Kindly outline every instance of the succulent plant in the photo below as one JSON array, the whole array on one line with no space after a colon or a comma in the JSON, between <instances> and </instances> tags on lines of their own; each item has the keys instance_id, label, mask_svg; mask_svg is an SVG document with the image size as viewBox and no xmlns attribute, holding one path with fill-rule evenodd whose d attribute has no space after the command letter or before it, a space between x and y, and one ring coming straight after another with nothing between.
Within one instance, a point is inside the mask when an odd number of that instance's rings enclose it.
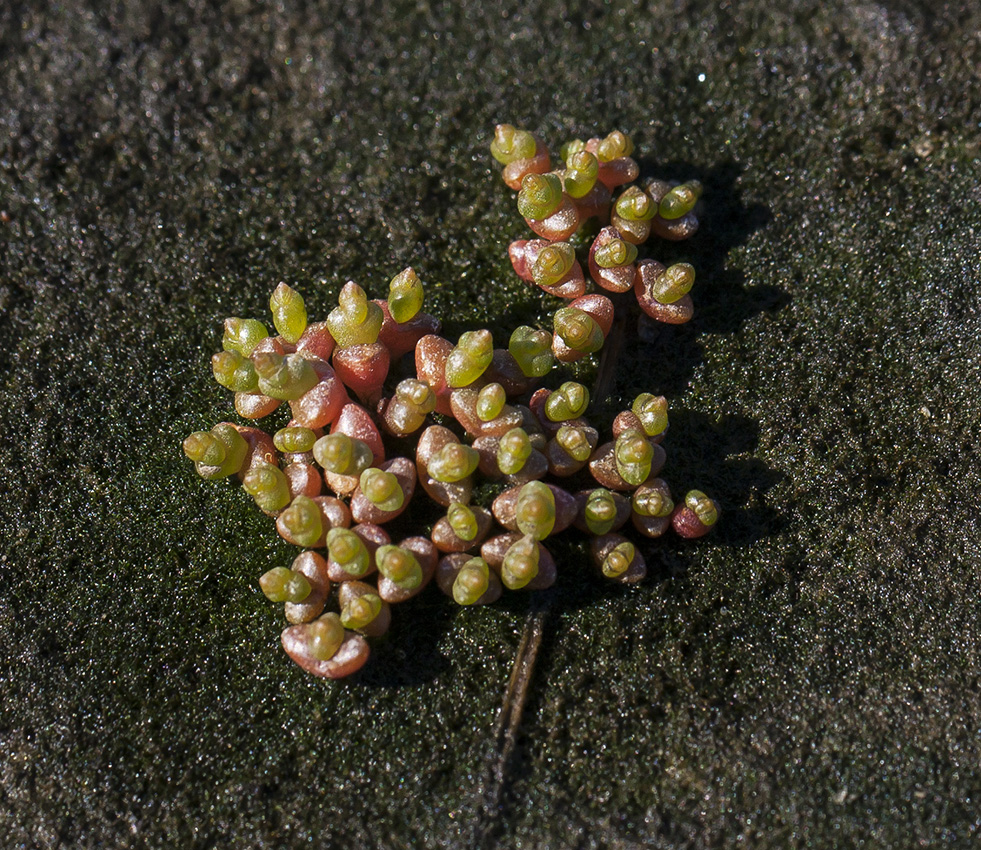
<instances>
[{"instance_id":1,"label":"succulent plant","mask_svg":"<svg viewBox=\"0 0 981 850\"><path fill-rule=\"evenodd\" d=\"M299 666L318 677L341 678L363 667L373 642L388 630L393 607L423 590L431 580L460 606L491 604L505 590L548 588L556 579L556 564L545 542L573 527L588 536L590 553L598 575L626 585L641 580L647 571L639 545L621 532L630 527L644 540L672 530L684 538L702 537L718 523L719 504L694 489L676 504L661 473L668 420L666 398L643 392L615 417L607 439L586 419L592 392L574 379L543 385L557 366L600 352L631 289L642 312L666 324L687 321L692 314L693 267L683 262L666 267L637 250L651 233L674 241L694 234L702 185L693 179L675 186L655 179L639 187L631 140L620 131L562 146L560 171L552 171L549 149L531 132L499 124L490 149L536 238L515 241L507 250L517 277L566 302L555 312L551 328L517 327L505 348L495 349L490 330L469 330L454 343L439 336L439 320L423 312L424 284L411 267L390 278L387 300L372 301L358 283L345 283L326 321L309 322L302 295L281 282L269 301L275 336L257 319L228 318L212 368L216 382L235 394L235 409L244 419L263 419L287 401L292 417L270 434L259 428L225 422L185 438L183 450L203 479L236 477L286 541L304 549L289 567L278 565L261 576L258 586L269 600L285 604L282 647ZM393 541L384 525L405 511L418 490L445 511L426 534ZM492 504L473 503L477 480L504 482ZM587 247L572 238L583 221L599 217L600 230Z\"/></svg>"}]
</instances>

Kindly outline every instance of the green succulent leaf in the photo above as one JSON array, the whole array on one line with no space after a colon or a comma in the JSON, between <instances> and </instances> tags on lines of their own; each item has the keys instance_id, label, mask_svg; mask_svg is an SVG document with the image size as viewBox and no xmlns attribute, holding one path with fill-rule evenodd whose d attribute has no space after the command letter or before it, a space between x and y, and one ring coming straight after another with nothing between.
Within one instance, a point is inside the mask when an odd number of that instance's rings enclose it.
<instances>
[{"instance_id":1,"label":"green succulent leaf","mask_svg":"<svg viewBox=\"0 0 981 850\"><path fill-rule=\"evenodd\" d=\"M227 351L233 351L245 357L250 357L255 348L261 340L268 337L268 329L260 322L253 319L229 318L224 321L224 330L222 342L223 349Z\"/></svg>"},{"instance_id":2,"label":"green succulent leaf","mask_svg":"<svg viewBox=\"0 0 981 850\"><path fill-rule=\"evenodd\" d=\"M301 337L307 326L307 314L303 300L299 293L284 283L280 283L274 291L270 299L270 309L272 313L274 325L280 336L288 343L295 344Z\"/></svg>"},{"instance_id":3,"label":"green succulent leaf","mask_svg":"<svg viewBox=\"0 0 981 850\"><path fill-rule=\"evenodd\" d=\"M530 132L516 128L508 124L499 124L495 129L495 135L490 147L492 156L503 165L507 165L515 161L534 157L537 145L533 136Z\"/></svg>"},{"instance_id":4,"label":"green succulent leaf","mask_svg":"<svg viewBox=\"0 0 981 850\"><path fill-rule=\"evenodd\" d=\"M501 575L502 582L510 589L516 590L524 587L538 575L540 555L540 551L535 536L527 535L514 542L506 553L502 562Z\"/></svg>"},{"instance_id":5,"label":"green succulent leaf","mask_svg":"<svg viewBox=\"0 0 981 850\"><path fill-rule=\"evenodd\" d=\"M575 251L568 242L553 242L540 251L531 269L532 276L536 284L545 287L554 286L569 274L576 260Z\"/></svg>"},{"instance_id":6,"label":"green succulent leaf","mask_svg":"<svg viewBox=\"0 0 981 850\"><path fill-rule=\"evenodd\" d=\"M535 540L543 540L553 531L556 515L554 494L547 485L539 481L533 481L524 485L519 493L515 512L515 516L518 528L523 534L532 536Z\"/></svg>"},{"instance_id":7,"label":"green succulent leaf","mask_svg":"<svg viewBox=\"0 0 981 850\"><path fill-rule=\"evenodd\" d=\"M452 589L452 594L455 601L463 606L475 604L487 591L489 584L489 569L487 564L482 558L474 557L465 563L456 577Z\"/></svg>"},{"instance_id":8,"label":"green succulent leaf","mask_svg":"<svg viewBox=\"0 0 981 850\"><path fill-rule=\"evenodd\" d=\"M456 536L465 541L471 541L475 539L479 530L476 518L472 510L465 504L458 502L452 502L447 509L447 521Z\"/></svg>"},{"instance_id":9,"label":"green succulent leaf","mask_svg":"<svg viewBox=\"0 0 981 850\"><path fill-rule=\"evenodd\" d=\"M527 377L542 377L548 374L554 366L554 356L552 350L552 334L547 331L533 328L529 326L519 326L512 333L509 343L509 351L515 359L523 373Z\"/></svg>"},{"instance_id":10,"label":"green succulent leaf","mask_svg":"<svg viewBox=\"0 0 981 850\"><path fill-rule=\"evenodd\" d=\"M580 352L593 353L601 349L605 340L602 330L596 321L586 312L574 307L567 307L557 310L554 316L554 331L565 343L569 348Z\"/></svg>"},{"instance_id":11,"label":"green succulent leaf","mask_svg":"<svg viewBox=\"0 0 981 850\"><path fill-rule=\"evenodd\" d=\"M590 532L596 535L602 535L608 533L615 523L617 512L617 505L611 492L603 488L597 488L592 491L587 498L584 513L585 522Z\"/></svg>"},{"instance_id":12,"label":"green succulent leaf","mask_svg":"<svg viewBox=\"0 0 981 850\"><path fill-rule=\"evenodd\" d=\"M380 573L399 587L408 590L414 590L421 585L423 577L422 568L414 554L410 550L392 545L384 545L379 547L376 553L376 563Z\"/></svg>"},{"instance_id":13,"label":"green succulent leaf","mask_svg":"<svg viewBox=\"0 0 981 850\"><path fill-rule=\"evenodd\" d=\"M370 554L363 540L354 532L349 529L338 527L330 530L327 534L326 541L330 559L340 566L347 573L357 578L364 576L370 568Z\"/></svg>"},{"instance_id":14,"label":"green succulent leaf","mask_svg":"<svg viewBox=\"0 0 981 850\"><path fill-rule=\"evenodd\" d=\"M516 474L524 468L525 464L532 453L533 447L529 436L523 428L517 427L505 433L500 439L498 444L497 459L498 466L501 472L506 475Z\"/></svg>"},{"instance_id":15,"label":"green succulent leaf","mask_svg":"<svg viewBox=\"0 0 981 850\"><path fill-rule=\"evenodd\" d=\"M267 572L260 577L259 582L261 590L270 601L298 603L306 599L311 591L311 586L308 580L303 574L285 567L277 567Z\"/></svg>"},{"instance_id":16,"label":"green succulent leaf","mask_svg":"<svg viewBox=\"0 0 981 850\"><path fill-rule=\"evenodd\" d=\"M424 289L421 280L410 266L391 279L389 288L388 305L389 311L393 319L400 324L408 322L416 316L422 307L424 299Z\"/></svg>"},{"instance_id":17,"label":"green succulent leaf","mask_svg":"<svg viewBox=\"0 0 981 850\"><path fill-rule=\"evenodd\" d=\"M559 208L562 202L562 184L558 175L551 173L542 175L532 173L525 176L518 194L517 203L519 212L525 219L536 220L546 219Z\"/></svg>"},{"instance_id":18,"label":"green succulent leaf","mask_svg":"<svg viewBox=\"0 0 981 850\"><path fill-rule=\"evenodd\" d=\"M670 189L661 199L658 212L661 217L667 220L673 220L678 219L692 211L703 190L702 184L696 180L692 180Z\"/></svg>"},{"instance_id":19,"label":"green succulent leaf","mask_svg":"<svg viewBox=\"0 0 981 850\"><path fill-rule=\"evenodd\" d=\"M373 467L365 470L361 473L359 482L362 494L373 504L382 510L387 512L399 510L404 504L405 495L398 478L392 473Z\"/></svg>"}]
</instances>

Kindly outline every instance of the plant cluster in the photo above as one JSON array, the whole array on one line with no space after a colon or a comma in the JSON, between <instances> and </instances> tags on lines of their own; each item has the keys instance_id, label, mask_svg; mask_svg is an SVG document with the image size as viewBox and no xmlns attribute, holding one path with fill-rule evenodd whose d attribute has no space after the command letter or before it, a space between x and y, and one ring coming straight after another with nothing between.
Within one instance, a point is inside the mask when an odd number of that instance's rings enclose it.
<instances>
[{"instance_id":1,"label":"plant cluster","mask_svg":"<svg viewBox=\"0 0 981 850\"><path fill-rule=\"evenodd\" d=\"M326 321L310 322L301 295L282 282L269 299L275 335L257 319L226 319L221 351L212 358L214 378L235 394L235 410L244 420L262 419L288 403L290 422L274 432L227 422L185 438L183 450L206 480L236 477L285 540L305 550L288 566L273 568L258 580L264 595L285 605L284 649L297 664L314 675L339 678L359 670L370 656L370 641L388 630L392 606L412 597L433 581L461 606L492 603L506 590L548 588L556 579L556 564L546 545L550 538L573 526L589 536L591 557L599 574L621 583L637 583L647 572L639 547L620 531L628 524L643 537L656 538L670 528L687 539L705 535L717 522L718 505L698 490L676 503L660 473L666 458L661 443L668 425L666 399L644 392L615 417L608 440L585 417L591 392L576 380L542 387L556 364L571 363L600 350L613 325L616 294L632 290L641 309L654 320L678 324L692 317L692 266L639 259L637 247L652 234L678 240L694 234L700 184L651 181L640 187L630 140L621 133L566 144L561 151L563 167L553 171L548 148L527 131L500 124L490 147L508 186L518 191L517 208L538 238L511 243L509 256L517 276L568 302L555 312L552 329L517 327L504 347L496 347L490 330L468 331L455 342L441 337L439 320L423 312L423 283L410 267L391 279L387 300L371 300L356 282L346 283ZM439 506L440 516L427 533L393 541L384 526L403 513L418 490ZM603 228L579 254L570 240L588 218L598 218ZM477 481L500 482L501 491L488 507L473 500Z\"/></svg>"}]
</instances>

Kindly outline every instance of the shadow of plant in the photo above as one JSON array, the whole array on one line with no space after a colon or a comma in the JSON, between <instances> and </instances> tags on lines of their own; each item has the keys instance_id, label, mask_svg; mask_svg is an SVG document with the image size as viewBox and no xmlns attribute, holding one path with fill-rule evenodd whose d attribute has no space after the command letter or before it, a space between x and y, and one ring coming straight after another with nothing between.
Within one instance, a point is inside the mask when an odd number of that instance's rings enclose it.
<instances>
[{"instance_id":1,"label":"shadow of plant","mask_svg":"<svg viewBox=\"0 0 981 850\"><path fill-rule=\"evenodd\" d=\"M696 486L712 494L723 506L722 518L713 534L714 540L728 546L747 545L778 532L786 526L781 512L766 503L766 493L785 477L783 473L772 469L752 455L759 443L759 429L755 422L744 416L730 415L718 420L696 412L681 410L674 415L668 441L673 436L675 441L669 450L670 467L665 476L669 483L676 484L673 491L679 493Z\"/></svg>"},{"instance_id":2,"label":"shadow of plant","mask_svg":"<svg viewBox=\"0 0 981 850\"><path fill-rule=\"evenodd\" d=\"M646 253L666 265L681 262L690 262L696 271L694 316L690 322L677 326L656 324L641 316L638 322L638 335L645 345L637 355L657 364L657 387L655 391L671 396L682 395L704 355L698 339L704 334L734 334L747 321L763 312L772 312L786 307L791 299L785 291L773 285L761 283L748 284L743 273L728 266L732 251L746 243L752 234L765 227L771 219L770 211L761 204L744 205L738 185L741 166L730 160L704 171L679 163L660 164L655 170L645 161L641 161L642 180L647 177L672 180L698 179L703 183L704 192L697 210L701 226L694 237L685 242L652 241Z\"/></svg>"}]
</instances>

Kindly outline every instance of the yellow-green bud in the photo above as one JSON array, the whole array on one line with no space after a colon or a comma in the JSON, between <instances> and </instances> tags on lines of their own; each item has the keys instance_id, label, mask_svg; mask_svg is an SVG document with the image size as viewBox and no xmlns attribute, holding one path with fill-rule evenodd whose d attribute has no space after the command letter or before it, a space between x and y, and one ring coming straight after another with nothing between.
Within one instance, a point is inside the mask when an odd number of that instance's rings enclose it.
<instances>
[{"instance_id":1,"label":"yellow-green bud","mask_svg":"<svg viewBox=\"0 0 981 850\"><path fill-rule=\"evenodd\" d=\"M718 519L718 512L714 501L701 491L693 490L687 493L685 499L685 505L694 512L703 525L708 526L714 525Z\"/></svg>"},{"instance_id":2,"label":"yellow-green bud","mask_svg":"<svg viewBox=\"0 0 981 850\"><path fill-rule=\"evenodd\" d=\"M519 212L525 219L536 220L546 219L559 208L562 202L562 183L557 174L539 174L529 173L522 179L522 186L518 194L517 203Z\"/></svg>"},{"instance_id":3,"label":"yellow-green bud","mask_svg":"<svg viewBox=\"0 0 981 850\"><path fill-rule=\"evenodd\" d=\"M307 314L303 300L299 293L284 283L280 283L273 292L270 301L270 309L272 313L274 325L280 336L289 343L294 344L299 340L307 326Z\"/></svg>"},{"instance_id":4,"label":"yellow-green bud","mask_svg":"<svg viewBox=\"0 0 981 850\"><path fill-rule=\"evenodd\" d=\"M243 487L261 509L271 513L281 510L290 503L290 493L289 482L282 470L278 467L268 463L260 463L248 470L243 480Z\"/></svg>"},{"instance_id":5,"label":"yellow-green bud","mask_svg":"<svg viewBox=\"0 0 981 850\"><path fill-rule=\"evenodd\" d=\"M293 426L280 429L274 434L273 441L275 446L280 452L292 454L309 452L313 450L314 445L317 439L313 430L303 427Z\"/></svg>"},{"instance_id":6,"label":"yellow-green bud","mask_svg":"<svg viewBox=\"0 0 981 850\"><path fill-rule=\"evenodd\" d=\"M389 429L400 436L405 436L418 430L424 424L427 414L436 409L436 395L428 385L415 379L406 378L397 385L395 395L384 411L384 417Z\"/></svg>"},{"instance_id":7,"label":"yellow-green bud","mask_svg":"<svg viewBox=\"0 0 981 850\"><path fill-rule=\"evenodd\" d=\"M670 304L676 302L689 292L694 282L695 276L694 268L689 263L678 263L670 266L660 275L655 279L651 288L651 293L656 300L663 304Z\"/></svg>"},{"instance_id":8,"label":"yellow-green bud","mask_svg":"<svg viewBox=\"0 0 981 850\"><path fill-rule=\"evenodd\" d=\"M417 315L422 306L424 298L423 284L413 269L409 267L393 277L390 283L388 302L389 313L396 322L401 324L409 321Z\"/></svg>"},{"instance_id":9,"label":"yellow-green bud","mask_svg":"<svg viewBox=\"0 0 981 850\"><path fill-rule=\"evenodd\" d=\"M529 326L520 326L512 332L509 343L509 351L526 377L543 377L550 372L554 364L554 356L552 350L552 334L547 331L535 329Z\"/></svg>"},{"instance_id":10,"label":"yellow-green bud","mask_svg":"<svg viewBox=\"0 0 981 850\"><path fill-rule=\"evenodd\" d=\"M588 460L595 446L590 442L584 429L578 426L564 425L559 428L555 438L564 451L577 461L583 463Z\"/></svg>"},{"instance_id":11,"label":"yellow-green bud","mask_svg":"<svg viewBox=\"0 0 981 850\"><path fill-rule=\"evenodd\" d=\"M615 578L625 573L634 559L636 552L634 544L628 541L626 541L616 546L608 553L601 566L601 570L604 576L611 578Z\"/></svg>"},{"instance_id":12,"label":"yellow-green bud","mask_svg":"<svg viewBox=\"0 0 981 850\"><path fill-rule=\"evenodd\" d=\"M370 466L374 458L373 452L367 444L362 441L342 433L338 432L318 438L312 447L314 458L321 467L332 473L351 476L359 475Z\"/></svg>"},{"instance_id":13,"label":"yellow-green bud","mask_svg":"<svg viewBox=\"0 0 981 850\"><path fill-rule=\"evenodd\" d=\"M597 147L597 157L599 161L605 163L621 157L629 156L633 153L634 147L630 138L622 132L614 130L605 139L601 140Z\"/></svg>"},{"instance_id":14,"label":"yellow-green bud","mask_svg":"<svg viewBox=\"0 0 981 850\"><path fill-rule=\"evenodd\" d=\"M501 414L507 399L506 391L500 383L491 383L481 389L478 393L475 406L476 414L481 421L488 422L496 418Z\"/></svg>"},{"instance_id":15,"label":"yellow-green bud","mask_svg":"<svg viewBox=\"0 0 981 850\"><path fill-rule=\"evenodd\" d=\"M473 474L479 463L480 456L478 451L469 446L456 442L449 442L428 460L427 469L429 476L437 481L444 483L456 483Z\"/></svg>"},{"instance_id":16,"label":"yellow-green bud","mask_svg":"<svg viewBox=\"0 0 981 850\"><path fill-rule=\"evenodd\" d=\"M613 496L607 489L597 488L590 493L587 499L584 511L585 522L590 532L596 535L603 535L610 531L615 523L617 515L617 507Z\"/></svg>"},{"instance_id":17,"label":"yellow-green bud","mask_svg":"<svg viewBox=\"0 0 981 850\"><path fill-rule=\"evenodd\" d=\"M311 585L307 579L302 573L283 567L277 567L267 572L260 577L259 582L261 590L270 601L298 603L307 598L311 591Z\"/></svg>"},{"instance_id":18,"label":"yellow-green bud","mask_svg":"<svg viewBox=\"0 0 981 850\"><path fill-rule=\"evenodd\" d=\"M639 254L636 246L619 238L615 238L595 251L593 257L597 265L601 268L614 268L624 266L634 262Z\"/></svg>"},{"instance_id":19,"label":"yellow-green bud","mask_svg":"<svg viewBox=\"0 0 981 850\"><path fill-rule=\"evenodd\" d=\"M366 627L377 618L382 608L382 599L374 593L365 593L359 597L349 600L340 613L340 619L343 626L351 630L358 630Z\"/></svg>"},{"instance_id":20,"label":"yellow-green bud","mask_svg":"<svg viewBox=\"0 0 981 850\"><path fill-rule=\"evenodd\" d=\"M530 132L516 128L508 124L499 124L495 129L495 136L491 143L490 148L493 157L502 164L507 165L515 161L534 157L537 146L534 138Z\"/></svg>"},{"instance_id":21,"label":"yellow-green bud","mask_svg":"<svg viewBox=\"0 0 981 850\"><path fill-rule=\"evenodd\" d=\"M291 504L281 512L279 519L288 530L298 545L308 548L313 547L319 540L323 534L323 518L318 504L310 498L299 494L293 500Z\"/></svg>"},{"instance_id":22,"label":"yellow-green bud","mask_svg":"<svg viewBox=\"0 0 981 850\"><path fill-rule=\"evenodd\" d=\"M449 505L447 512L447 521L456 536L465 541L471 541L475 539L479 530L476 518L472 510L465 504L458 502L454 502Z\"/></svg>"},{"instance_id":23,"label":"yellow-green bud","mask_svg":"<svg viewBox=\"0 0 981 850\"><path fill-rule=\"evenodd\" d=\"M655 396L649 393L642 393L635 398L632 405L632 411L640 420L647 435L652 437L662 433L666 430L668 423L668 411L666 398L662 396Z\"/></svg>"},{"instance_id":24,"label":"yellow-green bud","mask_svg":"<svg viewBox=\"0 0 981 850\"><path fill-rule=\"evenodd\" d=\"M554 527L556 515L554 494L547 485L539 481L533 481L524 485L519 492L515 512L515 518L518 528L523 534L532 536L535 540L543 540L551 533Z\"/></svg>"},{"instance_id":25,"label":"yellow-green bud","mask_svg":"<svg viewBox=\"0 0 981 850\"><path fill-rule=\"evenodd\" d=\"M465 387L477 380L487 369L493 358L493 338L491 332L485 329L476 331L466 332L460 336L457 346L450 352L445 365L445 377L448 386L452 388Z\"/></svg>"},{"instance_id":26,"label":"yellow-green bud","mask_svg":"<svg viewBox=\"0 0 981 850\"><path fill-rule=\"evenodd\" d=\"M234 351L249 358L260 341L268 336L268 331L262 323L253 319L227 318L224 323L224 330L222 342L223 349L227 351Z\"/></svg>"},{"instance_id":27,"label":"yellow-green bud","mask_svg":"<svg viewBox=\"0 0 981 850\"><path fill-rule=\"evenodd\" d=\"M643 431L631 429L620 434L615 443L615 460L618 473L630 485L637 486L641 484L649 477L654 450Z\"/></svg>"},{"instance_id":28,"label":"yellow-green bud","mask_svg":"<svg viewBox=\"0 0 981 850\"><path fill-rule=\"evenodd\" d=\"M210 432L196 432L190 435L184 440L183 449L188 458L195 462L198 473L206 479L220 479L238 473L243 465L248 448L246 441L230 423L220 423L212 428Z\"/></svg>"},{"instance_id":29,"label":"yellow-green bud","mask_svg":"<svg viewBox=\"0 0 981 850\"><path fill-rule=\"evenodd\" d=\"M476 603L487 591L489 584L489 569L487 564L481 557L474 557L465 563L457 575L452 588L452 594L455 601L461 605L471 605Z\"/></svg>"},{"instance_id":30,"label":"yellow-green bud","mask_svg":"<svg viewBox=\"0 0 981 850\"><path fill-rule=\"evenodd\" d=\"M505 475L514 475L521 471L533 451L533 447L528 434L523 428L517 427L505 433L499 440L497 455L497 461L500 471Z\"/></svg>"},{"instance_id":31,"label":"yellow-green bud","mask_svg":"<svg viewBox=\"0 0 981 850\"><path fill-rule=\"evenodd\" d=\"M402 401L418 409L419 413L424 416L435 409L436 398L432 389L429 385L415 379L407 378L400 382L396 388L396 393Z\"/></svg>"},{"instance_id":32,"label":"yellow-green bud","mask_svg":"<svg viewBox=\"0 0 981 850\"><path fill-rule=\"evenodd\" d=\"M324 615L308 626L310 638L309 647L310 654L319 661L326 661L335 656L343 642L345 635L345 631L339 617L336 613L332 612Z\"/></svg>"},{"instance_id":33,"label":"yellow-green bud","mask_svg":"<svg viewBox=\"0 0 981 850\"><path fill-rule=\"evenodd\" d=\"M396 511L404 505L404 492L398 479L394 474L374 467L363 471L360 476L360 486L362 494L374 505L384 511Z\"/></svg>"},{"instance_id":34,"label":"yellow-green bud","mask_svg":"<svg viewBox=\"0 0 981 850\"><path fill-rule=\"evenodd\" d=\"M208 466L218 466L224 462L227 454L225 444L210 432L198 431L189 435L183 442L183 449L187 457L196 463Z\"/></svg>"},{"instance_id":35,"label":"yellow-green bud","mask_svg":"<svg viewBox=\"0 0 981 850\"><path fill-rule=\"evenodd\" d=\"M380 573L399 587L406 590L412 590L417 588L421 585L423 576L421 567L416 557L411 551L392 545L384 545L379 547L376 553L376 563Z\"/></svg>"},{"instance_id":36,"label":"yellow-green bud","mask_svg":"<svg viewBox=\"0 0 981 850\"><path fill-rule=\"evenodd\" d=\"M560 159L568 165L569 159L579 153L586 150L586 142L580 139L573 139L563 144L560 149Z\"/></svg>"},{"instance_id":37,"label":"yellow-green bud","mask_svg":"<svg viewBox=\"0 0 981 850\"><path fill-rule=\"evenodd\" d=\"M602 330L596 321L586 312L574 307L568 307L557 310L554 316L554 331L565 343L569 348L579 352L592 353L601 349L604 342L604 336Z\"/></svg>"},{"instance_id":38,"label":"yellow-green bud","mask_svg":"<svg viewBox=\"0 0 981 850\"><path fill-rule=\"evenodd\" d=\"M545 402L545 415L551 422L562 422L582 416L588 407L590 397L588 389L580 383L571 381L564 383L557 389L550 393Z\"/></svg>"},{"instance_id":39,"label":"yellow-green bud","mask_svg":"<svg viewBox=\"0 0 981 850\"><path fill-rule=\"evenodd\" d=\"M525 586L538 575L540 551L534 536L526 535L511 545L504 557L501 569L501 578L504 585L510 589L519 589Z\"/></svg>"},{"instance_id":40,"label":"yellow-green bud","mask_svg":"<svg viewBox=\"0 0 981 850\"><path fill-rule=\"evenodd\" d=\"M212 368L215 379L222 386L234 392L252 392L256 390L258 385L258 379L252 361L232 349L214 354L212 358Z\"/></svg>"},{"instance_id":41,"label":"yellow-green bud","mask_svg":"<svg viewBox=\"0 0 981 850\"><path fill-rule=\"evenodd\" d=\"M266 352L253 355L252 359L258 379L258 391L272 398L288 401L296 400L315 386L319 379L310 361L298 354L280 355L273 352Z\"/></svg>"},{"instance_id":42,"label":"yellow-green bud","mask_svg":"<svg viewBox=\"0 0 981 850\"><path fill-rule=\"evenodd\" d=\"M649 195L637 186L630 186L618 198L615 206L616 214L628 221L646 221L652 219L657 213L657 206Z\"/></svg>"},{"instance_id":43,"label":"yellow-green bud","mask_svg":"<svg viewBox=\"0 0 981 850\"><path fill-rule=\"evenodd\" d=\"M696 180L692 180L671 189L661 198L659 206L659 214L663 219L670 220L678 219L689 213L694 207L703 190L702 184Z\"/></svg>"},{"instance_id":44,"label":"yellow-green bud","mask_svg":"<svg viewBox=\"0 0 981 850\"><path fill-rule=\"evenodd\" d=\"M533 279L539 286L546 287L553 286L558 283L568 274L576 260L575 251L568 242L554 242L542 249L539 253L532 267L531 272Z\"/></svg>"},{"instance_id":45,"label":"yellow-green bud","mask_svg":"<svg viewBox=\"0 0 981 850\"><path fill-rule=\"evenodd\" d=\"M571 154L566 160L566 171L564 179L565 191L573 198L581 198L588 194L596 184L599 166L596 156L584 150L581 150Z\"/></svg>"},{"instance_id":46,"label":"yellow-green bud","mask_svg":"<svg viewBox=\"0 0 981 850\"><path fill-rule=\"evenodd\" d=\"M632 508L638 515L650 517L666 517L670 515L675 507L669 492L663 483L656 483L639 487L632 495Z\"/></svg>"},{"instance_id":47,"label":"yellow-green bud","mask_svg":"<svg viewBox=\"0 0 981 850\"><path fill-rule=\"evenodd\" d=\"M361 577L368 572L370 565L370 554L363 540L354 532L348 529L338 527L330 530L327 534L326 540L329 556L336 563L347 573L355 577Z\"/></svg>"},{"instance_id":48,"label":"yellow-green bud","mask_svg":"<svg viewBox=\"0 0 981 850\"><path fill-rule=\"evenodd\" d=\"M384 317L381 307L368 299L363 289L353 282L348 282L341 290L338 299L338 307L331 311L327 319L328 328L339 348L376 343Z\"/></svg>"}]
</instances>

